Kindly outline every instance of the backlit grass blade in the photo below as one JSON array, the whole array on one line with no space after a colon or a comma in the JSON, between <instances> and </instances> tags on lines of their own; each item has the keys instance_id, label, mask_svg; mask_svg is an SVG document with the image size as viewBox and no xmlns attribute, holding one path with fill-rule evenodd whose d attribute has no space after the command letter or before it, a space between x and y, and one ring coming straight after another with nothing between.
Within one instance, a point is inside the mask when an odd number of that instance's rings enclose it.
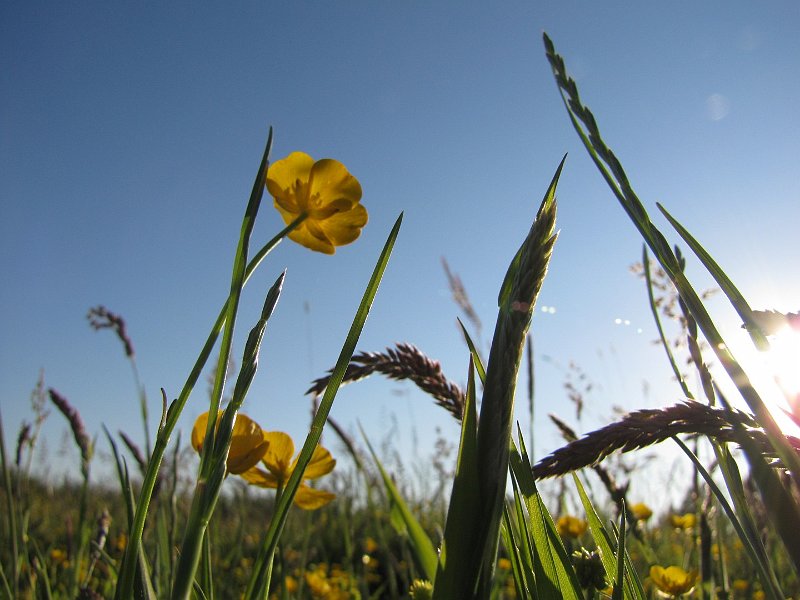
<instances>
[{"instance_id":1,"label":"backlit grass blade","mask_svg":"<svg viewBox=\"0 0 800 600\"><path fill-rule=\"evenodd\" d=\"M251 579L245 594L246 599L265 598L269 585L269 572L277 544L284 527L295 494L300 484L302 476L321 437L323 429L337 392L342 382L347 366L351 360L393 249L403 218L402 212L390 232L365 291L326 388L312 422L310 431L298 456L296 465L278 502L262 547L254 566L254 575Z\"/></svg>"},{"instance_id":2,"label":"backlit grass blade","mask_svg":"<svg viewBox=\"0 0 800 600\"><path fill-rule=\"evenodd\" d=\"M431 582L436 575L437 555L432 542L418 521L414 516L379 459L362 428L361 432L364 439L381 476L387 495L401 518L405 529L408 535L415 557L426 577Z\"/></svg>"},{"instance_id":3,"label":"backlit grass blade","mask_svg":"<svg viewBox=\"0 0 800 600\"><path fill-rule=\"evenodd\" d=\"M474 363L472 357L469 362L468 383L461 426L461 435L452 492L452 496L458 501L451 500L446 520L445 533L437 568L435 572L434 599L447 599L456 597L477 583L477 573L468 573L460 569L459 565L466 561L469 554L476 551L473 542L474 528L468 519L479 512L479 500L474 491L478 486L477 469L477 423ZM470 583L464 585L463 579L473 579Z\"/></svg>"},{"instance_id":4,"label":"backlit grass blade","mask_svg":"<svg viewBox=\"0 0 800 600\"><path fill-rule=\"evenodd\" d=\"M648 296L648 301L657 329L661 344L667 355L668 361L685 397L690 399L694 398L679 368L669 343L666 338L660 318L657 304L654 296L650 265L649 255L647 251L647 246L643 244L642 257L642 262Z\"/></svg>"},{"instance_id":5,"label":"backlit grass blade","mask_svg":"<svg viewBox=\"0 0 800 600\"><path fill-rule=\"evenodd\" d=\"M618 573L617 553L618 547L605 526L588 496L577 474L573 473L573 478L586 514L591 533L599 552L609 581L615 581ZM640 581L629 558L622 547L625 563L625 568L622 582L623 590L623 597L627 600L645 600L646 596ZM617 585L621 584L617 581Z\"/></svg>"},{"instance_id":6,"label":"backlit grass blade","mask_svg":"<svg viewBox=\"0 0 800 600\"><path fill-rule=\"evenodd\" d=\"M759 350L764 351L769 350L769 342L759 324L753 317L753 312L749 304L727 275L708 252L704 248L661 204L655 203L660 211L689 246L715 280L740 316L755 345Z\"/></svg>"}]
</instances>

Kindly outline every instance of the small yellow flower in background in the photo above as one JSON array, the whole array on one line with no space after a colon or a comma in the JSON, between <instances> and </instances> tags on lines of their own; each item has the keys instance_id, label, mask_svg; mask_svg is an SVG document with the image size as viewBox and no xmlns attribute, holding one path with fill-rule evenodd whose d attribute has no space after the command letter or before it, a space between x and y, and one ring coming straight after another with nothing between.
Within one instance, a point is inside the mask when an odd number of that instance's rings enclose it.
<instances>
[{"instance_id":1,"label":"small yellow flower in background","mask_svg":"<svg viewBox=\"0 0 800 600\"><path fill-rule=\"evenodd\" d=\"M507 571L512 569L512 565L511 561L508 558L502 557L498 559L497 565L498 569Z\"/></svg>"},{"instance_id":2,"label":"small yellow flower in background","mask_svg":"<svg viewBox=\"0 0 800 600\"><path fill-rule=\"evenodd\" d=\"M651 517L653 513L649 506L644 503L636 503L630 506L630 510L633 515L637 520L646 521Z\"/></svg>"},{"instance_id":3,"label":"small yellow flower in background","mask_svg":"<svg viewBox=\"0 0 800 600\"><path fill-rule=\"evenodd\" d=\"M694 513L688 513L681 515L671 515L670 519L671 523L674 528L683 529L691 529L695 526L696 518Z\"/></svg>"},{"instance_id":4,"label":"small yellow flower in background","mask_svg":"<svg viewBox=\"0 0 800 600\"><path fill-rule=\"evenodd\" d=\"M363 543L365 552L369 553L373 553L377 551L379 547L375 539L370 536L367 536Z\"/></svg>"},{"instance_id":5,"label":"small yellow flower in background","mask_svg":"<svg viewBox=\"0 0 800 600\"><path fill-rule=\"evenodd\" d=\"M293 460L294 450L294 445L290 435L282 432L264 432L263 437L264 441L268 443L268 448L261 461L267 468L266 471L255 466L240 475L249 483L262 487L276 489L284 486L297 465L297 456ZM294 498L294 503L300 508L306 510L315 510L325 505L335 498L335 494L325 491L315 489L301 483ZM328 450L318 445L313 452L311 459L303 475L303 480L309 480L316 479L325 475L332 471L336 463Z\"/></svg>"},{"instance_id":6,"label":"small yellow flower in background","mask_svg":"<svg viewBox=\"0 0 800 600\"><path fill-rule=\"evenodd\" d=\"M587 522L579 518L570 515L566 515L559 518L556 523L556 527L558 532L562 537L577 538L581 536L587 529Z\"/></svg>"},{"instance_id":7,"label":"small yellow flower in background","mask_svg":"<svg viewBox=\"0 0 800 600\"><path fill-rule=\"evenodd\" d=\"M290 239L310 249L332 255L336 247L351 243L358 238L368 219L367 211L360 203L362 191L359 181L350 174L344 165L332 159L323 159L316 161L306 153L294 152L287 157L276 162L269 167L267 178L267 189L274 199L274 205L287 225L305 213L306 219L288 235Z\"/></svg>"},{"instance_id":8,"label":"small yellow flower in background","mask_svg":"<svg viewBox=\"0 0 800 600\"><path fill-rule=\"evenodd\" d=\"M743 579L735 579L732 583L732 587L734 591L741 592L746 592L750 587L750 581Z\"/></svg>"},{"instance_id":9,"label":"small yellow flower in background","mask_svg":"<svg viewBox=\"0 0 800 600\"><path fill-rule=\"evenodd\" d=\"M228 472L235 474L240 474L254 467L261 459L267 450L269 443L264 437L261 427L246 415L239 413L235 418L230 449L226 463ZM198 417L193 427L191 438L192 445L197 452L201 451L208 422L208 411ZM222 410L218 415L221 419ZM216 424L219 425L219 417Z\"/></svg>"},{"instance_id":10,"label":"small yellow flower in background","mask_svg":"<svg viewBox=\"0 0 800 600\"><path fill-rule=\"evenodd\" d=\"M752 596L753 600L764 600L766 596L764 591L762 590L758 590L754 592Z\"/></svg>"},{"instance_id":11,"label":"small yellow flower in background","mask_svg":"<svg viewBox=\"0 0 800 600\"><path fill-rule=\"evenodd\" d=\"M676 598L692 591L698 579L698 572L694 570L688 572L677 566L670 566L665 568L658 565L653 565L650 569L650 577L652 581L661 595L670 598Z\"/></svg>"}]
</instances>

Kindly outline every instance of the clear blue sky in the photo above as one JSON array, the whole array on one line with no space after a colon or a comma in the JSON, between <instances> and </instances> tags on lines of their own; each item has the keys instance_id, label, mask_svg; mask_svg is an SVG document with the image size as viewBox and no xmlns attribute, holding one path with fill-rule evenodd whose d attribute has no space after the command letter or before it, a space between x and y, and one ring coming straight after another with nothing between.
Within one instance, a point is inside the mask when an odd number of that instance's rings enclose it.
<instances>
[{"instance_id":1,"label":"clear blue sky","mask_svg":"<svg viewBox=\"0 0 800 600\"><path fill-rule=\"evenodd\" d=\"M370 221L358 242L328 257L285 242L246 289L235 347L237 358L271 281L288 267L284 294L268 329L260 369L244 410L264 426L302 436L310 408L304 390L335 361L375 259L396 216L405 211L404 226L359 347L373 351L406 340L440 361L449 377L464 382L467 358L440 259L460 275L483 322L485 344L492 334L498 286L561 157L569 153L559 189L559 241L539 302L557 312L534 314L540 455L560 443L545 415L551 411L575 421L562 387L566 366L574 360L595 384L582 430L606 423L615 404L629 409L673 403L679 397L658 347L642 284L627 271L641 256L641 242L586 155L570 125L544 55L540 33L548 31L646 206L662 202L702 240L757 308L797 309L800 295L800 180L797 176L800 151L800 5L794 2L494 3L430 2L155 3L4 2L0 8L0 250L2 336L0 346L0 398L7 443L12 444L21 421L31 418L28 399L39 373L79 408L91 434L122 429L141 440L137 400L122 349L110 333L91 331L84 317L89 307L103 304L126 318L153 413L159 410L159 387L176 396L225 296L240 221L270 124L275 128L274 160L297 150L342 161L362 184ZM391 435L403 453L429 455L436 426L455 443L459 431L449 416L411 386L376 379L342 389L331 414L351 429L359 419L375 441ZM269 239L282 224L267 199L255 228L256 241ZM57 456L65 427L61 415L52 414L45 429L50 458ZM207 402L203 384L186 407L185 431ZM736 326L723 302L718 313ZM707 283L691 265L699 288ZM524 401L518 415L527 430Z\"/></svg>"}]
</instances>

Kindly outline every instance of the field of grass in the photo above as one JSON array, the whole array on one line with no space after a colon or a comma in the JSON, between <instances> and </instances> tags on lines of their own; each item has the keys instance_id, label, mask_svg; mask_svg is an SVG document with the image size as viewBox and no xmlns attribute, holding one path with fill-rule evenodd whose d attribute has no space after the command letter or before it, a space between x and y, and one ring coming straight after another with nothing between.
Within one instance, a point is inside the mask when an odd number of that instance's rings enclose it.
<instances>
[{"instance_id":1,"label":"field of grass","mask_svg":"<svg viewBox=\"0 0 800 600\"><path fill-rule=\"evenodd\" d=\"M498 314L490 351L485 361L463 326L471 356L466 390L445 378L435 361L403 343L384 352L356 353L360 333L401 229L402 213L389 233L334 367L310 386L317 408L306 439L295 441L280 432L265 431L240 410L254 376L265 328L281 295L282 275L265 296L262 314L241 349L233 345L239 300L248 277L284 238L323 253L356 241L367 220L358 180L334 159L315 160L300 152L270 163L271 132L243 219L227 299L178 398L165 397L155 436L148 427L147 401L142 393L142 416L147 434L143 449L122 434L86 431L78 408L54 388L35 389L32 422L13 437L0 425L2 456L0 598L311 598L522 599L800 598L800 440L783 432L721 335L704 301L683 272L688 259L651 221L627 174L608 146L548 36L544 46L570 121L644 243L641 267L655 321L674 316L682 326L680 350L662 334L663 348L686 400L682 403L628 414L594 432L579 436L558 420L566 445L533 465L512 419L520 370L525 371L529 323L556 242L556 191L565 160L558 165L529 231L509 265L498 296ZM423 485L384 467L366 431L363 442L352 439L328 416L340 385L371 376L410 380L461 423L460 440L439 440ZM660 442L679 445L693 469L693 481L678 512L655 516L647 505L628 503L629 487L652 487L603 460L613 453L633 452ZM798 329L798 315L753 310L723 270L684 226L658 206L694 259L710 273L761 351L784 329ZM37 450L37 431L49 401L66 419L81 457L78 482L47 483L30 474ZM218 357L206 412L195 422L190 441L175 435L177 421L212 353ZM253 254L250 236L265 190L271 195L287 227ZM102 306L89 311L92 327L114 331L138 375L124 319ZM111 488L92 479L97 443L112 452L117 481ZM706 365L716 360L735 384L747 411L733 409ZM320 444L323 429L342 451L336 458ZM597 499L585 483L587 472L606 489ZM232 386L225 379L231 357L240 365ZM543 495L542 480L559 480L558 493ZM462 294L460 305L469 324L469 299ZM693 395L687 376L699 381L700 397ZM450 447L456 455L454 470L444 458ZM789 414L800 426L800 413ZM687 358L691 375L682 372Z\"/></svg>"}]
</instances>

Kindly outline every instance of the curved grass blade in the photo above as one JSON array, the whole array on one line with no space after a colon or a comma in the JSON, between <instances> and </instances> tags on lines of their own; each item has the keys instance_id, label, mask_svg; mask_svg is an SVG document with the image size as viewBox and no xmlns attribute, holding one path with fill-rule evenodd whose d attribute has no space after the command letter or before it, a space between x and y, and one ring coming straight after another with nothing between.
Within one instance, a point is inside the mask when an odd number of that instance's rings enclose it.
<instances>
[{"instance_id":1,"label":"curved grass blade","mask_svg":"<svg viewBox=\"0 0 800 600\"><path fill-rule=\"evenodd\" d=\"M660 203L656 203L657 207L696 255L715 280L740 316L756 347L761 351L769 350L769 342L758 321L753 318L753 311L742 294L708 252L704 248Z\"/></svg>"}]
</instances>

